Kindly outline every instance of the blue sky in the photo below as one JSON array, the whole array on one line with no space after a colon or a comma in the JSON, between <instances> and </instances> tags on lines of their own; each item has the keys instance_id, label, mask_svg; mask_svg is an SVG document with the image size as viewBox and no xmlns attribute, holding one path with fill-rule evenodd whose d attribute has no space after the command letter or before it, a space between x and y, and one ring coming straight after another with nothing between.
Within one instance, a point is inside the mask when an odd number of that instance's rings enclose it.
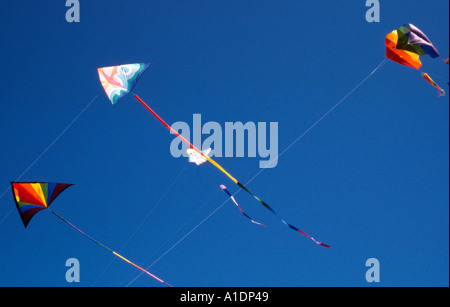
<instances>
[{"instance_id":1,"label":"blue sky","mask_svg":"<svg viewBox=\"0 0 450 307\"><path fill-rule=\"evenodd\" d=\"M266 230L247 221L229 200L218 186L224 183L233 194L239 188L209 163L198 167L170 154L170 144L174 137L130 95L112 107L99 83L96 67L148 61L153 63L134 89L169 125L180 120L192 125L193 114L201 114L203 122L279 122L278 146L281 153L375 69L385 57L384 36L404 23L413 23L426 33L444 58L448 57L449 1L381 1L380 23L367 23L365 1L238 1L232 0L196 1L81 1L80 23L67 23L65 0L51 1L4 2L0 13L2 73L0 77L2 93L0 119L0 286L161 286L147 275L136 278L140 272L80 235L46 210L37 214L25 230L16 211L8 183L23 175L20 180L75 183L52 204L52 208L91 236L175 286L448 286L449 270L449 99L436 97L435 90L414 70L389 61L339 106L281 156L276 167L258 174L260 157L223 157L216 160L243 184L256 176L247 187L271 205L280 217L331 246L329 250L286 228L279 220L246 193L236 193L237 202L250 216L268 226ZM448 92L448 67L441 60L424 56L422 69ZM376 257L380 263L380 283L367 283L365 260ZM67 258L79 259L81 283L66 283ZM64 130L94 98L93 102L65 132Z\"/></svg>"}]
</instances>

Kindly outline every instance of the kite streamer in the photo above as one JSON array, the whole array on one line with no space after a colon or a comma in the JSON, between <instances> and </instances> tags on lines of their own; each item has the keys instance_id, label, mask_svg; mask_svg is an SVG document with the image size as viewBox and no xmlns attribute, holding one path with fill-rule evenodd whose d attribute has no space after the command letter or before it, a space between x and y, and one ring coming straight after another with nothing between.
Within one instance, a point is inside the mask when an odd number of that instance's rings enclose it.
<instances>
[{"instance_id":1,"label":"kite streamer","mask_svg":"<svg viewBox=\"0 0 450 307\"><path fill-rule=\"evenodd\" d=\"M241 183L225 170L224 168L211 158L206 155L182 136L169 125L136 94L131 91L133 89L142 73L149 67L150 63L138 63L134 64L130 64L115 66L100 68L97 69L101 83L106 93L112 104L116 103L127 94L131 92L138 101L159 121L169 130L178 137L197 153L212 164L226 175L231 180L242 189L252 196L260 203L269 210L276 214L269 205L261 199L252 193ZM329 247L330 246L322 243L321 246ZM309 237L309 236L302 232L301 233Z\"/></svg>"},{"instance_id":2,"label":"kite streamer","mask_svg":"<svg viewBox=\"0 0 450 307\"><path fill-rule=\"evenodd\" d=\"M55 212L51 210L52 213L70 226L89 239L98 245L102 247L110 252L114 255L135 267L153 278L161 283L162 283L167 286L172 287L171 285L139 266L134 263L116 252L104 245L90 236L85 233L81 230Z\"/></svg>"},{"instance_id":3,"label":"kite streamer","mask_svg":"<svg viewBox=\"0 0 450 307\"><path fill-rule=\"evenodd\" d=\"M435 83L427 73L420 73L422 74L422 78L424 79L432 85L437 89L437 93L438 97L445 96L445 92L440 86Z\"/></svg>"},{"instance_id":4,"label":"kite streamer","mask_svg":"<svg viewBox=\"0 0 450 307\"><path fill-rule=\"evenodd\" d=\"M272 208L268 207L269 210L280 219L282 223L291 229L309 238L317 244L328 248L331 245L328 245L322 242L320 242L316 240L312 237L296 227L286 222L284 219L280 218ZM224 185L219 186L227 193L239 209L241 212L243 214L254 222L254 223L263 225L259 223L252 220L249 216L244 213L237 203L234 198Z\"/></svg>"},{"instance_id":5,"label":"kite streamer","mask_svg":"<svg viewBox=\"0 0 450 307\"><path fill-rule=\"evenodd\" d=\"M254 221L253 219L244 212L238 204L233 196L224 185L220 185L220 187L224 192L228 194L230 198L234 203L242 214L246 217L253 223L264 227L267 228L264 224Z\"/></svg>"},{"instance_id":6,"label":"kite streamer","mask_svg":"<svg viewBox=\"0 0 450 307\"><path fill-rule=\"evenodd\" d=\"M25 227L27 226L33 216L38 212L44 209L47 209L56 198L60 194L73 184L42 182L11 182L12 190L15 203ZM101 243L85 233L65 219L55 212L50 210L53 214L83 235L98 245L109 251L114 255L137 268L151 277L167 286L171 287L171 285L137 265L129 260Z\"/></svg>"},{"instance_id":7,"label":"kite streamer","mask_svg":"<svg viewBox=\"0 0 450 307\"><path fill-rule=\"evenodd\" d=\"M296 227L288 223L284 220L280 218L281 222L291 229L309 238L314 242L319 245L322 246L329 248L331 246L321 242L320 242L316 240L312 237ZM274 214L276 215L275 212Z\"/></svg>"}]
</instances>

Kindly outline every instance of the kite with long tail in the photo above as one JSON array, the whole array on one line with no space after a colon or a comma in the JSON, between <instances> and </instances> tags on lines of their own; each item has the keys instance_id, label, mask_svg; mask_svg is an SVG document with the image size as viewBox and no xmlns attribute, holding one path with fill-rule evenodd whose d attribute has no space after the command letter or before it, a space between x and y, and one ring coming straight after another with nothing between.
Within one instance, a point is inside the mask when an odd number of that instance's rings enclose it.
<instances>
[{"instance_id":1,"label":"kite with long tail","mask_svg":"<svg viewBox=\"0 0 450 307\"><path fill-rule=\"evenodd\" d=\"M142 74L150 65L150 63L137 63L131 64L98 68L98 74L102 85L106 93L112 104L115 104L126 95L131 92L138 101L159 121L168 129L191 148L221 171L232 181L242 189L252 196L261 204L276 215L275 211L264 201L251 192L241 183L224 169L224 168L211 158L193 145L169 125L151 108L137 95L132 92L134 87ZM287 223L289 227L310 238L307 234ZM329 245L313 240L318 244L325 247L330 247Z\"/></svg>"},{"instance_id":2,"label":"kite with long tail","mask_svg":"<svg viewBox=\"0 0 450 307\"><path fill-rule=\"evenodd\" d=\"M386 57L391 60L399 64L420 70L422 63L420 59L421 56L427 54L432 58L438 58L439 54L437 49L426 35L417 27L411 24L406 24L387 34L385 39L386 51ZM427 73L421 72L421 77L437 89L438 97L445 96L445 91L440 86L435 83Z\"/></svg>"},{"instance_id":3,"label":"kite with long tail","mask_svg":"<svg viewBox=\"0 0 450 307\"><path fill-rule=\"evenodd\" d=\"M424 79L437 89L437 93L438 97L445 96L445 90L441 88L438 84L435 83L427 73L422 73L422 78Z\"/></svg>"},{"instance_id":4,"label":"kite with long tail","mask_svg":"<svg viewBox=\"0 0 450 307\"><path fill-rule=\"evenodd\" d=\"M72 185L72 184L41 182L11 182L12 190L15 203L23 223L26 228L32 217L38 212L42 210L47 209L59 194ZM55 212L50 210L53 214L77 231L98 245L109 251L114 255L135 267L165 285L171 287L171 285L119 254L88 235L68 221Z\"/></svg>"}]
</instances>

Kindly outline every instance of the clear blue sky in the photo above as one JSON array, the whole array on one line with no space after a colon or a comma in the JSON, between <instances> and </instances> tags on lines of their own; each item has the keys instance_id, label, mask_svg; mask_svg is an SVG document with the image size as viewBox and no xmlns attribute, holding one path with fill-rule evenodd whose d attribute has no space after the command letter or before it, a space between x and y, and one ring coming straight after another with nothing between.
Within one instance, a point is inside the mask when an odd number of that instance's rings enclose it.
<instances>
[{"instance_id":1,"label":"clear blue sky","mask_svg":"<svg viewBox=\"0 0 450 307\"><path fill-rule=\"evenodd\" d=\"M240 192L235 197L247 214L267 225L267 231L247 221L230 201L201 223L228 198L218 187L224 183L233 194L239 189L211 164L196 166L171 156L169 148L174 137L130 95L112 107L99 83L96 67L148 61L153 62L134 90L170 124L180 120L192 124L193 113L201 114L203 122L278 122L280 153L366 77L385 57L384 35L405 23L414 23L430 37L444 59L449 55L449 2L445 0L421 1L381 1L381 23L367 23L365 1L248 0L132 1L81 1L81 23L66 23L65 1L5 1L0 12L1 43L0 182L0 205L0 286L161 286L145 274L135 279L140 272L89 241L45 210L37 214L25 230L8 188L58 136L92 99L98 98L22 177L21 181L47 181L75 183L52 204L53 209L93 237L142 266L163 279L176 286L449 286L449 99L436 97L435 91L415 70L389 61L346 100L284 154L275 168L264 170L247 187L270 204L281 217L332 247L326 250L285 227L279 220L246 193ZM216 160L241 182L246 182L259 172L259 157L223 157ZM423 56L423 68L448 92L448 67L441 60ZM78 258L81 268L81 283L66 283L66 259ZM366 259L379 259L381 283L366 283Z\"/></svg>"}]
</instances>

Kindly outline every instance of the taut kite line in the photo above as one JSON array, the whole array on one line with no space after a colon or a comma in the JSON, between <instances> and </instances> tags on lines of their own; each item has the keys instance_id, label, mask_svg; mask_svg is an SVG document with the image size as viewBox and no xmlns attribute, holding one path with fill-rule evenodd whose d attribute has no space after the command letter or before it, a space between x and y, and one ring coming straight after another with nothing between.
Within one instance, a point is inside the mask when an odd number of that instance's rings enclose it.
<instances>
[{"instance_id":1,"label":"taut kite line","mask_svg":"<svg viewBox=\"0 0 450 307\"><path fill-rule=\"evenodd\" d=\"M143 73L150 65L150 63L136 63L134 64L130 64L98 68L98 73L100 81L108 97L112 104L115 104L126 95L131 92L138 101L159 121L169 130L178 137L197 153L212 164L221 171L232 181L242 189L255 198L260 203L274 214L278 216L272 208L263 200L251 192L241 183L229 173L219 164L192 144L182 136L169 125L151 108L136 94L132 92L134 87ZM311 237L297 228L289 226L291 224L287 225L299 233L304 235L309 238ZM313 240L313 241L320 246L331 247L324 243Z\"/></svg>"},{"instance_id":2,"label":"taut kite line","mask_svg":"<svg viewBox=\"0 0 450 307\"><path fill-rule=\"evenodd\" d=\"M59 194L72 185L72 184L41 182L11 182L11 186L15 203L23 223L26 228L32 217L38 212L42 210L47 209ZM52 210L50 210L53 214L77 231L98 245L109 251L114 255L135 267L165 285L171 287L171 285L144 269L129 260L101 243L85 233L81 230Z\"/></svg>"}]
</instances>

